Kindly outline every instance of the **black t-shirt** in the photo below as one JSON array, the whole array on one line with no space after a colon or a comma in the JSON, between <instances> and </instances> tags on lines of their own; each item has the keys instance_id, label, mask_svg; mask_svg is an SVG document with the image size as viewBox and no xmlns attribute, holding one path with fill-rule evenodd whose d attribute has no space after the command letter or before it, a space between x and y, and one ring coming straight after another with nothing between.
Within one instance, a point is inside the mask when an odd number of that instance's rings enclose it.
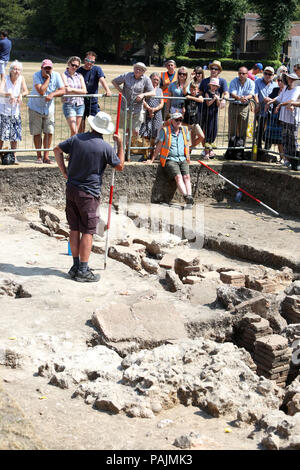
<instances>
[{"instance_id":1,"label":"black t-shirt","mask_svg":"<svg viewBox=\"0 0 300 470\"><path fill-rule=\"evenodd\" d=\"M81 134L77 134L59 144L60 149L65 153L70 154L69 162L67 171L68 175L67 184L71 184L86 192L98 197L100 194L103 173L108 163L113 167L118 165L120 161L113 149L111 145L104 141L100 134L93 132L88 132Z\"/></svg>"},{"instance_id":2,"label":"black t-shirt","mask_svg":"<svg viewBox=\"0 0 300 470\"><path fill-rule=\"evenodd\" d=\"M88 95L89 94L97 94L98 92L99 79L103 77L105 78L105 76L101 67L97 66L94 65L90 70L87 70L82 66L78 68L77 73L81 74L83 76L86 86ZM92 103L93 102L97 102L97 97L92 97L94 98L87 98L90 99Z\"/></svg>"},{"instance_id":3,"label":"black t-shirt","mask_svg":"<svg viewBox=\"0 0 300 470\"><path fill-rule=\"evenodd\" d=\"M193 125L198 123L198 117L199 103L193 100L185 100L185 112L183 122L187 124ZM188 96L192 96L189 94L185 95Z\"/></svg>"}]
</instances>

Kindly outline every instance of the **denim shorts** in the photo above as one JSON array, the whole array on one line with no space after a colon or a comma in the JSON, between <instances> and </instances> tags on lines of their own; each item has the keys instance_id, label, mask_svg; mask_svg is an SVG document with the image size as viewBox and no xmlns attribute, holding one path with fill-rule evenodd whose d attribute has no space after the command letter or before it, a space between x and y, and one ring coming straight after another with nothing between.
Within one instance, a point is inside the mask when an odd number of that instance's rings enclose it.
<instances>
[{"instance_id":1,"label":"denim shorts","mask_svg":"<svg viewBox=\"0 0 300 470\"><path fill-rule=\"evenodd\" d=\"M65 118L73 117L77 117L83 116L84 112L84 104L80 105L74 105L67 103L63 103L63 111Z\"/></svg>"},{"instance_id":2,"label":"denim shorts","mask_svg":"<svg viewBox=\"0 0 300 470\"><path fill-rule=\"evenodd\" d=\"M7 66L7 61L0 60L0 74L5 74L6 64Z\"/></svg>"}]
</instances>

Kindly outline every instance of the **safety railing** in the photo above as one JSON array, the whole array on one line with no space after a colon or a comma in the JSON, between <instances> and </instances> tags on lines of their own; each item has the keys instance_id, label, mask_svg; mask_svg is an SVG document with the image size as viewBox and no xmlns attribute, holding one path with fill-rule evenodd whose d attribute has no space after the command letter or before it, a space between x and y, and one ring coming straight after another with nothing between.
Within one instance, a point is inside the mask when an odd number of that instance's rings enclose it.
<instances>
[{"instance_id":1,"label":"safety railing","mask_svg":"<svg viewBox=\"0 0 300 470\"><path fill-rule=\"evenodd\" d=\"M41 100L41 103L46 103L45 98L39 95L29 95L24 97L19 107L20 124L16 123L16 108L14 103L10 102L9 98L0 97L0 104L5 111L5 116L0 115L0 140L3 126L5 124L7 132L3 134L2 149L0 149L0 153L6 153L11 151L10 144L12 142L13 151L18 153L18 157L29 152L44 151L53 151L53 148L60 142L65 140L71 136L71 131L63 112L63 106L62 97L57 97L53 98L54 104L54 129L50 146L35 146L33 136L30 132L29 120L28 103L28 99ZM91 109L96 103L91 100L94 99L99 105L99 110L103 111L111 115L113 122L116 122L118 100L119 94L113 94L109 97L103 94L86 94L84 95L64 95L63 98L84 98L85 107L85 111L87 115L91 114ZM119 133L122 137L125 149L126 137L125 133L126 125L126 113L121 123L120 121ZM113 145L112 135L104 135L103 138ZM126 98L122 95L122 104L123 110L127 108ZM80 131L86 131L90 129L89 123L85 119L85 127ZM22 134L21 141L15 132L17 126Z\"/></svg>"},{"instance_id":2,"label":"safety railing","mask_svg":"<svg viewBox=\"0 0 300 470\"><path fill-rule=\"evenodd\" d=\"M202 103L197 103L197 117L196 122L200 127L204 135L203 143L194 147L192 142L191 148L205 152L206 148L222 157L225 151L227 151L225 158L230 158L230 150L233 157L238 149L242 154L244 150L253 151L253 140L255 124L255 105L254 100L251 100L245 105L233 99L228 99L220 100L220 105L210 105L211 98L204 98ZM144 155L141 159L146 158L154 148L154 144L161 126L164 121L164 111L160 110L151 117L147 110L142 109L140 115L140 124L139 128L132 128L137 121L133 103L128 110L128 144L126 152L126 158L129 162L133 154ZM183 103L175 109L181 112L185 110L188 97L174 97L156 96L151 98L159 103L162 100L170 100L170 107L173 111L175 108L172 103L176 102L176 107L179 103ZM195 129L194 124L195 120L194 115L189 121L189 117L182 123L190 128L191 133L195 132L199 134L199 130Z\"/></svg>"},{"instance_id":3,"label":"safety railing","mask_svg":"<svg viewBox=\"0 0 300 470\"><path fill-rule=\"evenodd\" d=\"M292 108L293 109L286 108L285 113L282 115L276 111L276 106L272 105L266 109L263 115L257 115L255 122L255 135L254 144L257 151L257 160L267 162L274 162L281 163L296 170L300 163L300 109Z\"/></svg>"}]
</instances>

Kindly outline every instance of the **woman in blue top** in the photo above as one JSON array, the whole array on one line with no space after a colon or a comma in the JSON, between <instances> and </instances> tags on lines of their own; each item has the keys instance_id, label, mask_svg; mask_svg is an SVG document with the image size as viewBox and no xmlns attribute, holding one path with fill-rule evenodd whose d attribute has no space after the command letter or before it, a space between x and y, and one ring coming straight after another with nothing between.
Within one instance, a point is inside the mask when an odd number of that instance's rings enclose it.
<instances>
[{"instance_id":1,"label":"woman in blue top","mask_svg":"<svg viewBox=\"0 0 300 470\"><path fill-rule=\"evenodd\" d=\"M174 82L169 85L168 92L170 97L177 97L178 99L168 99L166 105L166 114L172 114L176 112L183 113L184 104L184 100L178 98L185 96L188 83L188 71L186 67L183 66L178 69L178 79Z\"/></svg>"}]
</instances>

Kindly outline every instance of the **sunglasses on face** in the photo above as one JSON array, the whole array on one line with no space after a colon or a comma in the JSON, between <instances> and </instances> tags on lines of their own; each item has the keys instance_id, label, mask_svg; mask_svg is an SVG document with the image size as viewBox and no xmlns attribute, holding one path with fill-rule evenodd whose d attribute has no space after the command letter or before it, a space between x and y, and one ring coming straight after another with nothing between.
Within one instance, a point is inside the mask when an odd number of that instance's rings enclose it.
<instances>
[{"instance_id":1,"label":"sunglasses on face","mask_svg":"<svg viewBox=\"0 0 300 470\"><path fill-rule=\"evenodd\" d=\"M183 119L181 118L177 118L173 120L176 122L182 122Z\"/></svg>"},{"instance_id":2,"label":"sunglasses on face","mask_svg":"<svg viewBox=\"0 0 300 470\"><path fill-rule=\"evenodd\" d=\"M68 65L72 66L71 67L75 68L79 68L79 65L72 63Z\"/></svg>"},{"instance_id":3,"label":"sunglasses on face","mask_svg":"<svg viewBox=\"0 0 300 470\"><path fill-rule=\"evenodd\" d=\"M202 73L200 72L196 72L196 75L202 75Z\"/></svg>"},{"instance_id":4,"label":"sunglasses on face","mask_svg":"<svg viewBox=\"0 0 300 470\"><path fill-rule=\"evenodd\" d=\"M240 72L237 73L240 75L247 75L246 71L245 73L241 72Z\"/></svg>"},{"instance_id":5,"label":"sunglasses on face","mask_svg":"<svg viewBox=\"0 0 300 470\"><path fill-rule=\"evenodd\" d=\"M185 76L188 74L180 72L179 71L178 75Z\"/></svg>"},{"instance_id":6,"label":"sunglasses on face","mask_svg":"<svg viewBox=\"0 0 300 470\"><path fill-rule=\"evenodd\" d=\"M86 62L93 64L95 63L95 60L91 60L86 58L85 61Z\"/></svg>"},{"instance_id":7,"label":"sunglasses on face","mask_svg":"<svg viewBox=\"0 0 300 470\"><path fill-rule=\"evenodd\" d=\"M270 76L274 75L272 73L264 72L264 75Z\"/></svg>"},{"instance_id":8,"label":"sunglasses on face","mask_svg":"<svg viewBox=\"0 0 300 470\"><path fill-rule=\"evenodd\" d=\"M44 70L48 70L46 71L52 70L52 67L44 67Z\"/></svg>"},{"instance_id":9,"label":"sunglasses on face","mask_svg":"<svg viewBox=\"0 0 300 470\"><path fill-rule=\"evenodd\" d=\"M283 80L279 79L278 78L277 82L283 82Z\"/></svg>"},{"instance_id":10,"label":"sunglasses on face","mask_svg":"<svg viewBox=\"0 0 300 470\"><path fill-rule=\"evenodd\" d=\"M210 67L212 68L209 70L218 71L219 71L219 69L214 67Z\"/></svg>"}]
</instances>

